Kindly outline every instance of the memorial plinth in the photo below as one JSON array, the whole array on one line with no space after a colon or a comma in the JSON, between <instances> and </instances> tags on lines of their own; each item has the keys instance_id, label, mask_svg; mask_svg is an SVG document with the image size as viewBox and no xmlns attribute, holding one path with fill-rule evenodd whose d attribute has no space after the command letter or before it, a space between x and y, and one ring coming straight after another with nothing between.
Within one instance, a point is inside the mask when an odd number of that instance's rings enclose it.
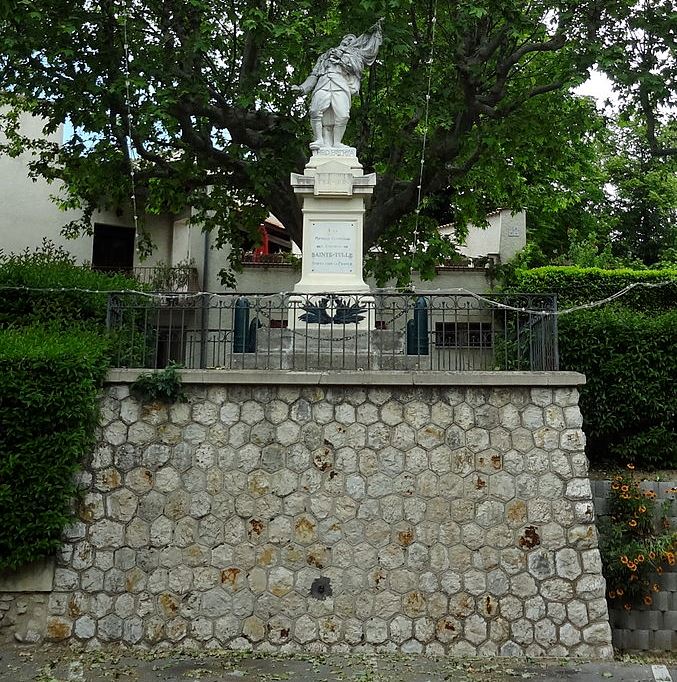
<instances>
[{"instance_id":1,"label":"memorial plinth","mask_svg":"<svg viewBox=\"0 0 677 682\"><path fill-rule=\"evenodd\" d=\"M303 220L302 279L295 285L290 302L290 324L296 327L308 321L307 313L329 296L329 302L340 299L340 305L355 304L366 311L356 323L362 328L373 327L373 298L363 278L363 227L365 210L376 183L375 173L365 175L354 148L324 148L316 151L306 166L303 174L291 174L291 184L302 205Z\"/></svg>"}]
</instances>

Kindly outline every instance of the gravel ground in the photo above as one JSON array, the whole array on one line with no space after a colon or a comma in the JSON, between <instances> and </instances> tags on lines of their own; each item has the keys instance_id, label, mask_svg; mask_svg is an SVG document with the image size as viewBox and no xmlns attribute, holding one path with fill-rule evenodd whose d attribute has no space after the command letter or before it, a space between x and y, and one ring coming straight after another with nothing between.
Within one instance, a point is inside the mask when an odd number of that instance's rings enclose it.
<instances>
[{"instance_id":1,"label":"gravel ground","mask_svg":"<svg viewBox=\"0 0 677 682\"><path fill-rule=\"evenodd\" d=\"M666 669L672 680L677 681L677 657L670 655L650 657L624 657L613 662L586 662L555 659L435 659L416 656L357 655L349 656L296 655L288 657L227 652L151 652L111 650L81 653L62 646L39 645L30 647L7 645L0 649L0 680L11 682L109 682L116 679L135 682L200 680L204 682L270 682L282 680L310 682L504 682L520 680L593 682L607 679L613 682L671 682L662 672Z\"/></svg>"}]
</instances>

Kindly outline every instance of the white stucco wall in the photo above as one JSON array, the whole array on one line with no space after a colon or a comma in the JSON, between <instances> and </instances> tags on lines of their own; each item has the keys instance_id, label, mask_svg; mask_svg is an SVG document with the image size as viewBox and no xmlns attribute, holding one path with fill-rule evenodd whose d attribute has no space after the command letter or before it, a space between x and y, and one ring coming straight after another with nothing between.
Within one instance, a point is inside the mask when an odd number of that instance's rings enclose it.
<instances>
[{"instance_id":1,"label":"white stucco wall","mask_svg":"<svg viewBox=\"0 0 677 682\"><path fill-rule=\"evenodd\" d=\"M78 218L81 214L76 211L60 211L50 197L59 193L61 184L56 182L49 184L42 178L34 181L28 178L29 155L25 154L14 158L0 154L0 248L6 252L18 252L36 247L46 238L65 248L81 262L91 259L92 245L92 238L87 236L74 240L66 240L60 233L61 227L69 222ZM42 136L42 121L31 116L23 116L21 124L23 133L36 138ZM64 133L61 126L56 132L48 136L47 140L60 142Z\"/></svg>"},{"instance_id":2,"label":"white stucco wall","mask_svg":"<svg viewBox=\"0 0 677 682\"><path fill-rule=\"evenodd\" d=\"M40 178L34 181L28 177L28 164L31 159L30 154L23 154L15 158L0 154L0 248L6 252L20 252L26 249L34 250L46 238L70 252L81 263L91 262L93 237L89 235L82 235L75 239L67 239L61 233L63 226L83 215L80 211L61 211L51 198L61 191L62 183L56 182L50 184ZM161 262L172 262L172 229L173 217L168 215L156 216L144 215L143 224L156 247L150 257L143 262L135 255L135 265L151 266ZM44 137L49 141L60 143L63 138L63 125L46 137L43 132L44 121L29 115L21 117L21 132L32 138ZM131 212L96 211L92 222L129 227L134 227L134 220Z\"/></svg>"},{"instance_id":3,"label":"white stucco wall","mask_svg":"<svg viewBox=\"0 0 677 682\"><path fill-rule=\"evenodd\" d=\"M489 225L483 228L470 225L468 229L468 234L463 243L458 245L458 251L463 255L469 258L478 258L488 256L498 256L501 262L507 262L526 245L526 214L523 210L514 214L504 209L491 214L487 218ZM453 239L455 234L454 226L448 225L442 227L440 231Z\"/></svg>"}]
</instances>

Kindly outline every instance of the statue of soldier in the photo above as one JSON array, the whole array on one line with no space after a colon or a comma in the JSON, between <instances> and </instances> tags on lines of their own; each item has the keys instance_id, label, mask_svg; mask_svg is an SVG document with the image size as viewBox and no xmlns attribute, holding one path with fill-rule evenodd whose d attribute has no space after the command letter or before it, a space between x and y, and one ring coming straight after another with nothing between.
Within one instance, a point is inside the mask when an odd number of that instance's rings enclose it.
<instances>
[{"instance_id":1,"label":"statue of soldier","mask_svg":"<svg viewBox=\"0 0 677 682\"><path fill-rule=\"evenodd\" d=\"M314 138L310 145L312 151L325 147L343 149L348 147L341 143L349 117L352 96L359 92L360 81L364 68L373 64L382 41L382 25L383 19L379 19L370 29L358 37L352 34L344 36L339 46L331 49L321 55L310 75L301 85L293 86L293 90L307 94L312 90L312 96L310 104L310 121Z\"/></svg>"}]
</instances>

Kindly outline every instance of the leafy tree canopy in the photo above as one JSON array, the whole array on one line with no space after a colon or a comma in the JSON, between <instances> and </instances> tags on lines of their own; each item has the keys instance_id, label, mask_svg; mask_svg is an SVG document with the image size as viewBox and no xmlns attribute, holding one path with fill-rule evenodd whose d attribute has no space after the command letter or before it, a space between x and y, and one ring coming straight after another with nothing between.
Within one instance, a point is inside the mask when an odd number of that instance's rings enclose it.
<instances>
[{"instance_id":1,"label":"leafy tree canopy","mask_svg":"<svg viewBox=\"0 0 677 682\"><path fill-rule=\"evenodd\" d=\"M306 105L290 88L304 79L320 53L337 43L344 32L360 33L383 15L385 39L377 61L364 79L360 95L355 98L347 142L355 145L366 172L377 171L379 179L365 223L366 246L381 246L369 265L381 281L396 272L403 280L412 266L427 274L435 260L453 250L434 228L442 222L479 223L495 208L569 210L587 200L590 186L600 185L596 145L604 126L590 102L569 95L570 87L583 81L602 47L608 48L619 16L629 17L630 0L610 4L601 0L464 0L460 2L409 0L189 0L82 0L19 0L15 11L0 14L0 80L9 153L33 149L32 173L65 180L64 206L84 208L84 219L70 230L88 229L93 208L125 206L131 193L130 164L134 166L136 189L146 211L156 213L194 207L194 220L217 230L217 243L239 246L269 209L285 224L297 244L301 242L301 212L289 185L289 173L301 171L309 155ZM25 138L16 124L21 109L45 118L47 133L68 119L77 132L63 147ZM234 248L231 265L237 269L238 248ZM424 135L425 162L420 176Z\"/></svg>"}]
</instances>

